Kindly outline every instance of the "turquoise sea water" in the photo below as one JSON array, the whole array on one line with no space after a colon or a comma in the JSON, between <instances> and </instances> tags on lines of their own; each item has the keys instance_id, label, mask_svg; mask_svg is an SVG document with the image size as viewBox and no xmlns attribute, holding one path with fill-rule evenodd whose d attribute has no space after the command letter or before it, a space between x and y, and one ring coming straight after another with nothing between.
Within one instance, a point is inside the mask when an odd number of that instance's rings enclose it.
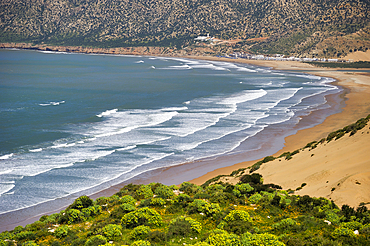
<instances>
[{"instance_id":1,"label":"turquoise sea water","mask_svg":"<svg viewBox=\"0 0 370 246\"><path fill-rule=\"evenodd\" d=\"M301 116L312 111L329 107L323 95L339 92L339 88L330 84L334 80L310 75L281 72L247 65L172 58L73 54L16 50L0 50L0 214L34 205L95 187L99 189L128 179L147 170L165 167L231 153L252 136L258 136L269 126L280 124L297 125Z\"/></svg>"}]
</instances>

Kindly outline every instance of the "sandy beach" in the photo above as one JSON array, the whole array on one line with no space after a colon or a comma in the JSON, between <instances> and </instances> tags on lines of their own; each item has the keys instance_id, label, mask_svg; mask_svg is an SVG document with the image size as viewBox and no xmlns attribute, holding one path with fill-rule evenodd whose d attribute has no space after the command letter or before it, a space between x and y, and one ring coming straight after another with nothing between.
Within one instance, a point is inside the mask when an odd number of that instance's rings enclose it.
<instances>
[{"instance_id":1,"label":"sandy beach","mask_svg":"<svg viewBox=\"0 0 370 246\"><path fill-rule=\"evenodd\" d=\"M230 62L246 63L258 66L271 67L275 69L308 73L326 77L331 77L337 80L335 83L344 88L340 101L328 98L327 99L339 107L345 106L341 112L327 117L324 122L312 128L301 130L295 134L285 138L285 147L274 154L276 156L286 151L291 151L303 147L306 143L326 137L328 133L341 128L358 120L359 118L367 116L370 112L370 80L369 73L362 70L340 71L332 69L316 68L308 64L297 62L268 61L233 59L209 57L186 57L188 58ZM211 178L221 174L230 174L232 171L242 167L247 167L255 163L259 158L251 159L249 158L250 161L239 163L241 158L249 159L246 156L222 156L216 160L221 166L228 166L214 170L218 166L211 160L204 162L200 166L198 162L187 163L182 165L150 171L103 191L89 195L95 199L101 196L110 196L117 192L120 188L129 183L134 183L138 184L143 183L160 182L166 184L179 184L185 181L189 181L197 184L201 184ZM299 194L308 194L314 196L325 196L327 190L332 188L332 186L337 180L337 176L343 178L347 176L339 172L329 180L329 183L324 183L328 180L326 176L319 180L315 186L313 181L305 181L306 176L316 171L318 167L309 165L306 169L301 169L302 175L292 178L297 171L291 168L292 161L299 158L295 158L287 163L282 162L275 165L266 165L262 170L266 182L281 184L285 188L295 188L299 186L304 182L308 183L307 188L301 190ZM60 207L48 207L48 205L38 206L20 211L0 216L0 220L7 219L6 225L0 227L0 231L9 230L13 229L16 225L25 225L37 220L41 215L54 213L59 211L72 202L76 197L71 196L60 200ZM321 117L319 112L310 114L302 119L302 124L309 123L312 119ZM275 171L275 166L285 163L285 172L281 173ZM332 199L338 202L341 198L333 195ZM265 157L264 152L260 152L258 158ZM332 168L337 165L333 158ZM320 189L320 184L328 189ZM369 156L360 157L370 160ZM344 161L342 165L344 166L349 164ZM319 154L315 154L315 158L319 158ZM322 193L314 193L317 189ZM363 143L363 146L366 150L367 145ZM342 191L346 188L343 184L342 187ZM365 186L366 182L361 180ZM355 176L356 180L360 179ZM362 165L366 165L365 161ZM366 166L370 166L368 162Z\"/></svg>"},{"instance_id":2,"label":"sandy beach","mask_svg":"<svg viewBox=\"0 0 370 246\"><path fill-rule=\"evenodd\" d=\"M362 202L366 203L370 202L369 190L370 186L370 146L368 145L370 137L368 124L362 131L351 137L347 136L310 151L301 152L291 160L275 160L264 165L256 172L262 174L265 182L279 184L285 189L295 189L303 183L308 184L295 194L319 197L325 197L334 201L339 205L347 204L356 207ZM305 63L262 61L240 61L260 66L268 66L278 70L306 71L311 74L335 78L337 80L336 84L343 87L345 91L342 96L345 101L345 106L341 112L330 116L322 123L312 128L301 130L285 139L285 147L273 155L278 156L282 153L302 148L308 143L325 137L331 132L342 128L370 114L370 73L356 69L345 71L317 68ZM253 165L258 160L239 163L231 166L215 170L190 181L197 184L201 184L211 178L221 174L228 175L235 170ZM220 59L226 61L228 59Z\"/></svg>"}]
</instances>

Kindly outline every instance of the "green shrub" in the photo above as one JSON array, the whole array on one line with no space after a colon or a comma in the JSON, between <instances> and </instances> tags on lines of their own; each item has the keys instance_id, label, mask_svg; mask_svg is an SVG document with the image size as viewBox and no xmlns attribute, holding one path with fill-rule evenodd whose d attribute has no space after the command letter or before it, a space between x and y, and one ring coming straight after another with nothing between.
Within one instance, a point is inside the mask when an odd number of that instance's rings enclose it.
<instances>
[{"instance_id":1,"label":"green shrub","mask_svg":"<svg viewBox=\"0 0 370 246\"><path fill-rule=\"evenodd\" d=\"M128 213L136 210L136 209L133 205L125 203L117 207L110 213L110 217L117 219L121 219L124 215Z\"/></svg>"},{"instance_id":2,"label":"green shrub","mask_svg":"<svg viewBox=\"0 0 370 246\"><path fill-rule=\"evenodd\" d=\"M157 226L161 225L162 221L162 217L155 210L150 208L145 207L137 210L124 215L121 221L123 226L127 227L128 228L132 228L140 225Z\"/></svg>"},{"instance_id":3,"label":"green shrub","mask_svg":"<svg viewBox=\"0 0 370 246\"><path fill-rule=\"evenodd\" d=\"M208 237L206 241L208 244L218 246L236 246L240 245L240 241L238 236L234 234L229 234L228 232L221 230L214 230Z\"/></svg>"},{"instance_id":4,"label":"green shrub","mask_svg":"<svg viewBox=\"0 0 370 246\"><path fill-rule=\"evenodd\" d=\"M109 198L105 197L100 197L98 198L97 198L95 202L97 205L101 205L102 206L108 204Z\"/></svg>"},{"instance_id":5,"label":"green shrub","mask_svg":"<svg viewBox=\"0 0 370 246\"><path fill-rule=\"evenodd\" d=\"M333 234L331 234L334 239L336 239L340 237L347 237L352 238L350 237L355 237L356 235L352 230L344 227L338 227L340 228L336 228L332 233Z\"/></svg>"},{"instance_id":6,"label":"green shrub","mask_svg":"<svg viewBox=\"0 0 370 246\"><path fill-rule=\"evenodd\" d=\"M254 188L248 183L241 183L243 184L238 184L234 186L233 193L236 197L241 197L254 190Z\"/></svg>"},{"instance_id":7,"label":"green shrub","mask_svg":"<svg viewBox=\"0 0 370 246\"><path fill-rule=\"evenodd\" d=\"M189 182L183 182L180 187L179 190L182 191L187 194L193 196L191 195L195 195L197 193L202 191L202 188L201 187L196 185Z\"/></svg>"},{"instance_id":8,"label":"green shrub","mask_svg":"<svg viewBox=\"0 0 370 246\"><path fill-rule=\"evenodd\" d=\"M332 210L327 210L323 213L325 213L325 219L329 221L334 224L338 224L340 221L340 217Z\"/></svg>"},{"instance_id":9,"label":"green shrub","mask_svg":"<svg viewBox=\"0 0 370 246\"><path fill-rule=\"evenodd\" d=\"M26 225L25 228L26 230L31 231L38 231L42 229L44 227L46 223L39 221L35 221L34 223Z\"/></svg>"},{"instance_id":10,"label":"green shrub","mask_svg":"<svg viewBox=\"0 0 370 246\"><path fill-rule=\"evenodd\" d=\"M84 238L77 238L73 240L71 244L71 246L75 246L86 245L84 244L88 241Z\"/></svg>"},{"instance_id":11,"label":"green shrub","mask_svg":"<svg viewBox=\"0 0 370 246\"><path fill-rule=\"evenodd\" d=\"M262 198L262 196L258 193L257 193L253 195L248 198L248 201L253 204L257 204Z\"/></svg>"},{"instance_id":12,"label":"green shrub","mask_svg":"<svg viewBox=\"0 0 370 246\"><path fill-rule=\"evenodd\" d=\"M8 241L4 241L3 239L0 239L0 246L8 246Z\"/></svg>"},{"instance_id":13,"label":"green shrub","mask_svg":"<svg viewBox=\"0 0 370 246\"><path fill-rule=\"evenodd\" d=\"M36 236L34 232L28 231L22 231L15 235L15 239L18 241L29 240L35 240L36 238Z\"/></svg>"},{"instance_id":14,"label":"green shrub","mask_svg":"<svg viewBox=\"0 0 370 246\"><path fill-rule=\"evenodd\" d=\"M68 219L68 224L77 223L83 221L83 218L81 213L80 210L75 209L71 209L67 211L66 210L66 215Z\"/></svg>"},{"instance_id":15,"label":"green shrub","mask_svg":"<svg viewBox=\"0 0 370 246\"><path fill-rule=\"evenodd\" d=\"M366 225L359 230L360 235L361 234L370 235L370 225L368 225L370 224Z\"/></svg>"},{"instance_id":16,"label":"green shrub","mask_svg":"<svg viewBox=\"0 0 370 246\"><path fill-rule=\"evenodd\" d=\"M69 231L69 227L66 225L62 225L55 229L54 234L57 238L61 238L66 237Z\"/></svg>"},{"instance_id":17,"label":"green shrub","mask_svg":"<svg viewBox=\"0 0 370 246\"><path fill-rule=\"evenodd\" d=\"M170 185L169 187L173 190L179 190L179 187L176 185Z\"/></svg>"},{"instance_id":18,"label":"green shrub","mask_svg":"<svg viewBox=\"0 0 370 246\"><path fill-rule=\"evenodd\" d=\"M213 193L210 198L209 201L213 203L218 203L222 205L226 205L228 203L237 203L237 199L236 198L233 194L220 191L220 192Z\"/></svg>"},{"instance_id":19,"label":"green shrub","mask_svg":"<svg viewBox=\"0 0 370 246\"><path fill-rule=\"evenodd\" d=\"M170 199L175 197L175 195L173 191L174 190L169 187L164 185L161 185L159 186L155 189L154 194L162 198L166 199Z\"/></svg>"},{"instance_id":20,"label":"green shrub","mask_svg":"<svg viewBox=\"0 0 370 246\"><path fill-rule=\"evenodd\" d=\"M293 229L296 225L297 227L297 222L294 220L290 218L286 218L288 219L284 219L279 222L272 225L272 229L274 230L281 231L287 231Z\"/></svg>"},{"instance_id":21,"label":"green shrub","mask_svg":"<svg viewBox=\"0 0 370 246\"><path fill-rule=\"evenodd\" d=\"M16 226L13 231L13 232L17 233L22 231L24 228L23 227L19 225L20 226Z\"/></svg>"},{"instance_id":22,"label":"green shrub","mask_svg":"<svg viewBox=\"0 0 370 246\"><path fill-rule=\"evenodd\" d=\"M139 189L137 190L136 191L136 195L137 199L148 199L153 197L153 193L151 187L148 185L141 185Z\"/></svg>"},{"instance_id":23,"label":"green shrub","mask_svg":"<svg viewBox=\"0 0 370 246\"><path fill-rule=\"evenodd\" d=\"M350 221L352 222L346 222L340 223L340 227L347 228L353 231L356 230L360 230L365 226L359 222L355 221Z\"/></svg>"},{"instance_id":24,"label":"green shrub","mask_svg":"<svg viewBox=\"0 0 370 246\"><path fill-rule=\"evenodd\" d=\"M182 236L186 236L190 234L199 233L201 232L202 227L200 223L193 219L188 217L181 216L179 217L174 219L170 222L168 231L168 235L171 236L175 235Z\"/></svg>"},{"instance_id":25,"label":"green shrub","mask_svg":"<svg viewBox=\"0 0 370 246\"><path fill-rule=\"evenodd\" d=\"M211 196L207 193L200 192L196 194L195 194L193 198L195 199L199 199L208 200Z\"/></svg>"},{"instance_id":26,"label":"green shrub","mask_svg":"<svg viewBox=\"0 0 370 246\"><path fill-rule=\"evenodd\" d=\"M33 241L28 241L24 243L23 242L22 246L38 246L38 244L37 244Z\"/></svg>"},{"instance_id":27,"label":"green shrub","mask_svg":"<svg viewBox=\"0 0 370 246\"><path fill-rule=\"evenodd\" d=\"M133 246L150 246L151 244L149 241L139 240L134 242L130 245Z\"/></svg>"},{"instance_id":28,"label":"green shrub","mask_svg":"<svg viewBox=\"0 0 370 246\"><path fill-rule=\"evenodd\" d=\"M109 240L113 240L113 239L121 236L122 234L122 226L114 224L107 224L102 230L103 233L105 237Z\"/></svg>"},{"instance_id":29,"label":"green shrub","mask_svg":"<svg viewBox=\"0 0 370 246\"><path fill-rule=\"evenodd\" d=\"M87 208L93 205L93 200L91 199L87 196L82 196L78 198L67 208L67 210L71 209L75 209L80 210L84 208Z\"/></svg>"},{"instance_id":30,"label":"green shrub","mask_svg":"<svg viewBox=\"0 0 370 246\"><path fill-rule=\"evenodd\" d=\"M142 225L136 227L131 231L130 238L136 240L143 239L147 238L150 231L150 227Z\"/></svg>"},{"instance_id":31,"label":"green shrub","mask_svg":"<svg viewBox=\"0 0 370 246\"><path fill-rule=\"evenodd\" d=\"M189 203L189 210L188 208L189 213L202 213L207 216L210 216L215 214L221 212L221 208L220 208L219 204L213 203L209 203L203 200L199 199L195 199L190 205Z\"/></svg>"},{"instance_id":32,"label":"green shrub","mask_svg":"<svg viewBox=\"0 0 370 246\"><path fill-rule=\"evenodd\" d=\"M175 197L174 201L174 205L178 205L182 207L185 207L190 203L194 201L195 200L188 195L186 194L179 194L179 195Z\"/></svg>"},{"instance_id":33,"label":"green shrub","mask_svg":"<svg viewBox=\"0 0 370 246\"><path fill-rule=\"evenodd\" d=\"M218 226L218 228L237 234L241 234L246 232L252 228L252 223L251 225L252 220L248 212L241 210L233 210L228 213L228 214L221 222Z\"/></svg>"},{"instance_id":34,"label":"green shrub","mask_svg":"<svg viewBox=\"0 0 370 246\"><path fill-rule=\"evenodd\" d=\"M14 236L14 234L7 231L3 231L5 232L0 233L0 240L13 240Z\"/></svg>"},{"instance_id":35,"label":"green shrub","mask_svg":"<svg viewBox=\"0 0 370 246\"><path fill-rule=\"evenodd\" d=\"M246 233L241 236L241 243L242 245L259 246L285 246L285 244L283 242L279 241L277 236L272 234L266 233L260 234L256 234Z\"/></svg>"},{"instance_id":36,"label":"green shrub","mask_svg":"<svg viewBox=\"0 0 370 246\"><path fill-rule=\"evenodd\" d=\"M81 215L82 219L82 220L86 220L87 218L101 214L102 210L102 207L99 205L93 205L95 206L91 206L87 208L83 208L81 211L80 217Z\"/></svg>"},{"instance_id":37,"label":"green shrub","mask_svg":"<svg viewBox=\"0 0 370 246\"><path fill-rule=\"evenodd\" d=\"M157 230L153 230L149 232L147 239L151 242L157 243L161 243L165 241L166 241L166 233L163 231Z\"/></svg>"},{"instance_id":38,"label":"green shrub","mask_svg":"<svg viewBox=\"0 0 370 246\"><path fill-rule=\"evenodd\" d=\"M100 235L96 235L94 236L93 236L86 241L85 245L88 246L96 246L103 245L107 243L107 239L104 236Z\"/></svg>"},{"instance_id":39,"label":"green shrub","mask_svg":"<svg viewBox=\"0 0 370 246\"><path fill-rule=\"evenodd\" d=\"M205 189L208 194L213 194L219 192L221 192L225 190L225 187L223 185L217 184L213 184L209 186Z\"/></svg>"},{"instance_id":40,"label":"green shrub","mask_svg":"<svg viewBox=\"0 0 370 246\"><path fill-rule=\"evenodd\" d=\"M252 222L252 220L248 212L241 210L231 210L228 215L223 219L226 223L229 222L233 221L238 220L246 222Z\"/></svg>"},{"instance_id":41,"label":"green shrub","mask_svg":"<svg viewBox=\"0 0 370 246\"><path fill-rule=\"evenodd\" d=\"M124 204L126 203L127 204L131 204L129 205L135 206L136 202L136 201L133 197L129 195L127 195L123 196L120 200L120 202Z\"/></svg>"},{"instance_id":42,"label":"green shrub","mask_svg":"<svg viewBox=\"0 0 370 246\"><path fill-rule=\"evenodd\" d=\"M156 207L163 207L166 203L166 201L164 199L157 197L150 199L150 205Z\"/></svg>"}]
</instances>

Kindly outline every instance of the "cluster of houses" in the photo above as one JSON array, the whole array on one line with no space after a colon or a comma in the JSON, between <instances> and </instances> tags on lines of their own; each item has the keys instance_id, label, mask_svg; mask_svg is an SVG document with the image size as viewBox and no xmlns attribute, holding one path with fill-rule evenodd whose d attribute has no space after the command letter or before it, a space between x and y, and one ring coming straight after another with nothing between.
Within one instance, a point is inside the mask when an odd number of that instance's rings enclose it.
<instances>
[{"instance_id":1,"label":"cluster of houses","mask_svg":"<svg viewBox=\"0 0 370 246\"><path fill-rule=\"evenodd\" d=\"M285 61L293 61L314 62L354 62L351 60L336 59L318 58L305 58L290 56L288 57L284 55L279 54L271 55L273 56L259 55L255 55L247 53L243 53L235 52L231 54L227 57L234 58L238 58L254 60L264 60Z\"/></svg>"}]
</instances>

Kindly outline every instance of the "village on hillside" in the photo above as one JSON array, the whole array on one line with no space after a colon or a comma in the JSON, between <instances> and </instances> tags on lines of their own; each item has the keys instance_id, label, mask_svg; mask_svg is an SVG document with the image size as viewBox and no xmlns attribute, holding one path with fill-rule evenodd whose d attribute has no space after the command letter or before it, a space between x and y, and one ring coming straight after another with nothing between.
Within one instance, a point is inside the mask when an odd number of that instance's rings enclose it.
<instances>
[{"instance_id":1,"label":"village on hillside","mask_svg":"<svg viewBox=\"0 0 370 246\"><path fill-rule=\"evenodd\" d=\"M239 58L243 59L256 60L262 60L285 61L290 61L313 62L355 62L351 59L347 60L343 59L331 58L313 58L303 57L287 56L282 54L266 55L261 55L263 54L256 55L248 53L240 52L234 52L230 54L222 57L238 59ZM241 39L233 40L224 40L218 39L207 34L207 36L199 36L194 39L198 45L219 45L223 44L232 45L242 41ZM261 39L268 39L266 38L258 38Z\"/></svg>"}]
</instances>

